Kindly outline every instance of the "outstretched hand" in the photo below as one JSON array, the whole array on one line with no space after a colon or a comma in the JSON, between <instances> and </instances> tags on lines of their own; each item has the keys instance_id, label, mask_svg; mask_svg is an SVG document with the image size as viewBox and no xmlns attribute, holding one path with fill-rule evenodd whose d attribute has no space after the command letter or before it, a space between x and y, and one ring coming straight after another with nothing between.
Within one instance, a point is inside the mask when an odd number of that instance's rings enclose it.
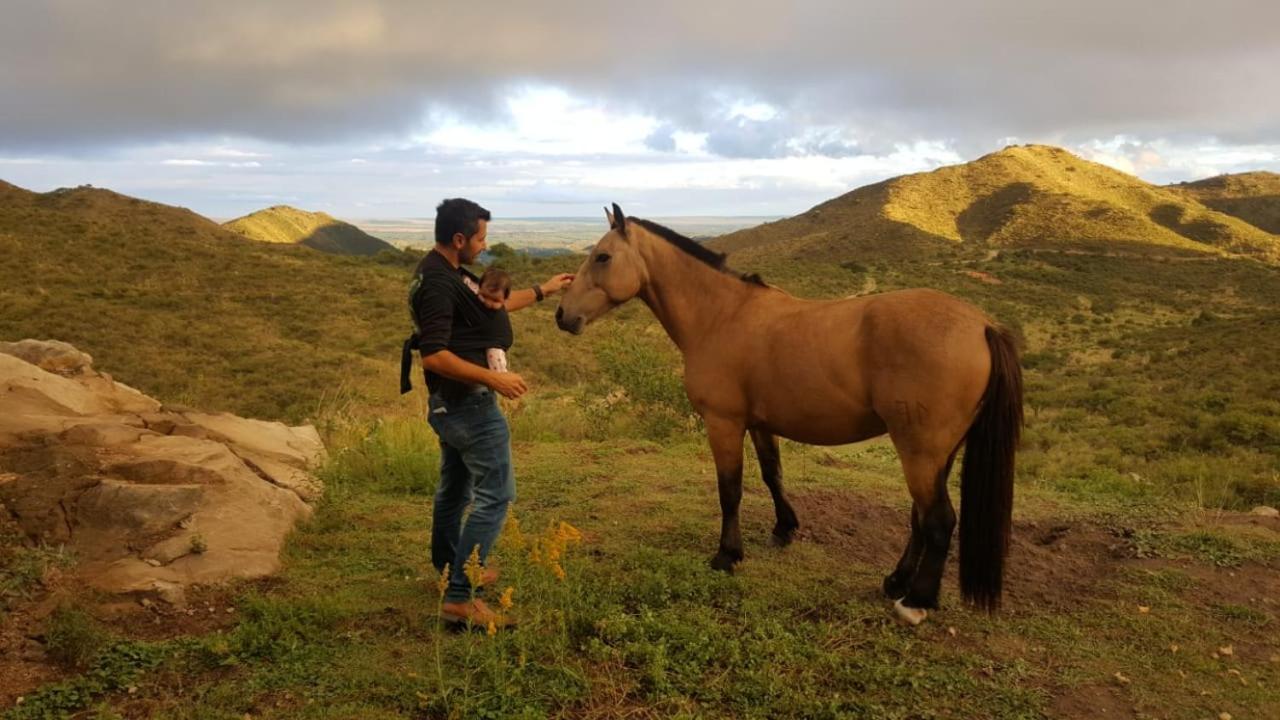
<instances>
[{"instance_id":1,"label":"outstretched hand","mask_svg":"<svg viewBox=\"0 0 1280 720\"><path fill-rule=\"evenodd\" d=\"M549 296L561 291L573 282L574 276L572 273L562 273L554 276L549 279L540 286L542 291L545 296Z\"/></svg>"}]
</instances>

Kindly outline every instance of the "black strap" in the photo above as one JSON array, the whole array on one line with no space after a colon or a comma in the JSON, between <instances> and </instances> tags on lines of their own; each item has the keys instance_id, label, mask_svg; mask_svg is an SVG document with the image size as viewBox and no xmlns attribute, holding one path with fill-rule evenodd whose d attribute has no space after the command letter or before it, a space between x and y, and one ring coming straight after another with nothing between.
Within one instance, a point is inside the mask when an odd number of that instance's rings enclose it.
<instances>
[{"instance_id":1,"label":"black strap","mask_svg":"<svg viewBox=\"0 0 1280 720\"><path fill-rule=\"evenodd\" d=\"M400 393L404 394L412 391L412 386L410 378L413 365L413 350L418 347L419 336L415 333L405 340L402 347L400 382Z\"/></svg>"}]
</instances>

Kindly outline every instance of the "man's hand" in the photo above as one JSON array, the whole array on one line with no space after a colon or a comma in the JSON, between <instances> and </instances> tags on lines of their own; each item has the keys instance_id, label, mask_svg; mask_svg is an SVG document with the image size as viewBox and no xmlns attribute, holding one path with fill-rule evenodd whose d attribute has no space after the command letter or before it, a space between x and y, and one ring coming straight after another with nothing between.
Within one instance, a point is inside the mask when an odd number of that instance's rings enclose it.
<instances>
[{"instance_id":1,"label":"man's hand","mask_svg":"<svg viewBox=\"0 0 1280 720\"><path fill-rule=\"evenodd\" d=\"M502 373L492 372L486 381L486 385L492 390L509 399L516 399L527 392L527 386L519 374L508 372Z\"/></svg>"},{"instance_id":2,"label":"man's hand","mask_svg":"<svg viewBox=\"0 0 1280 720\"><path fill-rule=\"evenodd\" d=\"M572 273L563 273L554 276L539 286L545 296L550 296L561 291L573 282L574 276Z\"/></svg>"}]
</instances>

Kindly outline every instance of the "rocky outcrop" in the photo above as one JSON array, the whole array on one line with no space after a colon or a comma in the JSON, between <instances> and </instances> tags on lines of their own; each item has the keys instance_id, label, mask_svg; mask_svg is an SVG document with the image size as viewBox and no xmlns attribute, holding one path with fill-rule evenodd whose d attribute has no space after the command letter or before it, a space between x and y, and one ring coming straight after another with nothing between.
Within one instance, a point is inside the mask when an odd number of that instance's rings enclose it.
<instances>
[{"instance_id":1,"label":"rocky outcrop","mask_svg":"<svg viewBox=\"0 0 1280 720\"><path fill-rule=\"evenodd\" d=\"M25 340L19 343L0 343L0 512L8 512L33 541L66 546L75 552L78 576L89 585L105 592L155 595L172 602L181 602L184 586L272 574L280 568L279 556L285 537L298 520L307 517L322 487L310 472L324 457L324 447L315 429L167 406L96 371L89 356L64 343Z\"/></svg>"}]
</instances>

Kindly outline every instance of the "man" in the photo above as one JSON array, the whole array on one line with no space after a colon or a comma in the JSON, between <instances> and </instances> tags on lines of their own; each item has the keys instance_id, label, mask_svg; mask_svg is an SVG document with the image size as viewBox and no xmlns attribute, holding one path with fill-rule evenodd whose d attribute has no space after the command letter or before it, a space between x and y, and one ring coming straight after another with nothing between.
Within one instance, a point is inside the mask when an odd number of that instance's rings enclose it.
<instances>
[{"instance_id":1,"label":"man","mask_svg":"<svg viewBox=\"0 0 1280 720\"><path fill-rule=\"evenodd\" d=\"M433 566L442 571L448 565L450 574L443 604L444 619L486 627L498 617L475 593L463 567L476 547L483 566L503 524L509 503L516 497L508 425L496 402L496 393L515 400L528 390L520 374L487 368L487 349L511 346L512 332L507 313L521 309L563 290L572 280L572 274L560 274L535 287L511 291L502 309L487 309L478 295L478 278L462 266L472 264L486 248L489 211L468 199L447 199L438 206L435 227L435 246L419 264L410 298L416 329L416 345L420 353L429 391L428 422L440 439L441 457L440 481L434 500L431 551ZM481 583L492 583L498 577L494 569L486 569ZM464 524L463 515L469 503L473 506ZM407 377L402 377L402 390L407 384Z\"/></svg>"}]
</instances>

